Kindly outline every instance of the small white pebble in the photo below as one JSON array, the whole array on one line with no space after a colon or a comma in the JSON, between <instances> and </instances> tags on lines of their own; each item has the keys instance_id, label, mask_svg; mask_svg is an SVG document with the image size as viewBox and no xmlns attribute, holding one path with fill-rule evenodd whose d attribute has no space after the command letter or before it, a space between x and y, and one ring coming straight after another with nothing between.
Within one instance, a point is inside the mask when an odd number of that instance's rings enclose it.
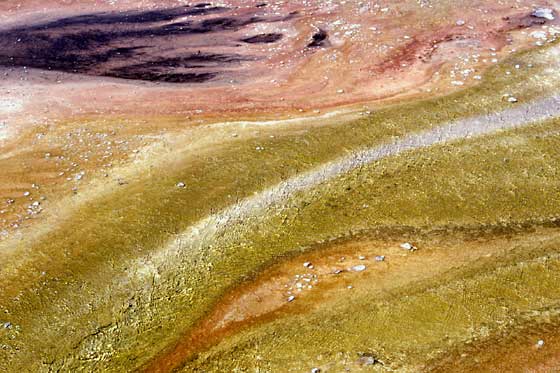
<instances>
[{"instance_id":1,"label":"small white pebble","mask_svg":"<svg viewBox=\"0 0 560 373\"><path fill-rule=\"evenodd\" d=\"M546 20L551 20L551 21L555 19L554 12L551 8L536 8L531 15L534 17L548 19Z\"/></svg>"},{"instance_id":2,"label":"small white pebble","mask_svg":"<svg viewBox=\"0 0 560 373\"><path fill-rule=\"evenodd\" d=\"M413 250L414 246L410 243L407 242L402 244L401 243L400 247L406 250Z\"/></svg>"},{"instance_id":3,"label":"small white pebble","mask_svg":"<svg viewBox=\"0 0 560 373\"><path fill-rule=\"evenodd\" d=\"M295 296L292 295L288 297L287 301L290 302L294 301L295 300Z\"/></svg>"},{"instance_id":4,"label":"small white pebble","mask_svg":"<svg viewBox=\"0 0 560 373\"><path fill-rule=\"evenodd\" d=\"M179 188L185 188L186 186L187 185L183 182L179 182L175 185Z\"/></svg>"},{"instance_id":5,"label":"small white pebble","mask_svg":"<svg viewBox=\"0 0 560 373\"><path fill-rule=\"evenodd\" d=\"M361 272L365 270L366 268L366 266L364 265L356 265L351 267L351 270L355 272Z\"/></svg>"},{"instance_id":6,"label":"small white pebble","mask_svg":"<svg viewBox=\"0 0 560 373\"><path fill-rule=\"evenodd\" d=\"M544 340L540 339L541 340L538 340L536 345L537 345L538 348L540 348L544 346Z\"/></svg>"},{"instance_id":7,"label":"small white pebble","mask_svg":"<svg viewBox=\"0 0 560 373\"><path fill-rule=\"evenodd\" d=\"M533 38L537 39L546 40L547 38L547 33L543 31L535 31L530 34Z\"/></svg>"}]
</instances>

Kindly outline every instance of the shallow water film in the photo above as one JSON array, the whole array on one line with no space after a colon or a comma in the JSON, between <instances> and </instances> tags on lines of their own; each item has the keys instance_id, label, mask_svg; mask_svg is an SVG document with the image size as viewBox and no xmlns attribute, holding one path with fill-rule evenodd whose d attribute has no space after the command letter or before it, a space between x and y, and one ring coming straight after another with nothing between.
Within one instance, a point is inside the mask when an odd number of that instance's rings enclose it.
<instances>
[{"instance_id":1,"label":"shallow water film","mask_svg":"<svg viewBox=\"0 0 560 373\"><path fill-rule=\"evenodd\" d=\"M560 370L560 46L560 2L551 0L447 1L225 0L218 2L107 0L0 0L0 372L554 372Z\"/></svg>"}]
</instances>

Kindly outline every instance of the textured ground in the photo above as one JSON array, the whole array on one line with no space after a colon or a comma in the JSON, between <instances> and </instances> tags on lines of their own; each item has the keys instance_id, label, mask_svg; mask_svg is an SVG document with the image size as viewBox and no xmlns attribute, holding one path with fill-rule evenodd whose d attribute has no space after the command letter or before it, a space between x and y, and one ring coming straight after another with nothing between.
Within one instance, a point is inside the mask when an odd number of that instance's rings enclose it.
<instances>
[{"instance_id":1,"label":"textured ground","mask_svg":"<svg viewBox=\"0 0 560 373\"><path fill-rule=\"evenodd\" d=\"M335 371L554 371L560 369L559 315L560 195L560 88L557 2L493 1L407 1L227 1L211 3L129 1L0 1L0 371Z\"/></svg>"}]
</instances>

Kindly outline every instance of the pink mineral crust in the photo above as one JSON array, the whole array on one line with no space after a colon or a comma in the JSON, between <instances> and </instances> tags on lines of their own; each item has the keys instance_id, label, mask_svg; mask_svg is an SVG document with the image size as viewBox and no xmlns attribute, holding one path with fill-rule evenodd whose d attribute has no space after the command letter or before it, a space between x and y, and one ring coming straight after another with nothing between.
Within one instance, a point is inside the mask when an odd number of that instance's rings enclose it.
<instances>
[{"instance_id":1,"label":"pink mineral crust","mask_svg":"<svg viewBox=\"0 0 560 373\"><path fill-rule=\"evenodd\" d=\"M30 1L1 3L0 60L4 77L1 84L2 92L9 90L26 103L20 116L28 120L69 115L114 114L154 115L167 114L216 117L251 116L266 113L282 113L357 104L455 89L438 71L456 66L469 71L479 71L492 60L529 43L515 34L518 30L556 22L531 16L535 3L507 1L501 2L473 1L468 7L419 1L349 2L312 1L273 2L251 1L224 1L217 3L193 3L134 1L96 2ZM473 73L463 79L465 85L474 82Z\"/></svg>"}]
</instances>

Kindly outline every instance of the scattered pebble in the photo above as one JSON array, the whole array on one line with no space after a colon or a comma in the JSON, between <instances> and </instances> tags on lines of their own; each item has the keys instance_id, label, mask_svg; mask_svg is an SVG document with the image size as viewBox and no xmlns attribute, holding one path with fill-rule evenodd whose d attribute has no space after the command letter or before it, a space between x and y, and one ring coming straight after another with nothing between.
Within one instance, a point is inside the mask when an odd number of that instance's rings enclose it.
<instances>
[{"instance_id":1,"label":"scattered pebble","mask_svg":"<svg viewBox=\"0 0 560 373\"><path fill-rule=\"evenodd\" d=\"M465 25L465 21L461 19L460 19L456 21L456 25L458 26L462 26Z\"/></svg>"},{"instance_id":2,"label":"scattered pebble","mask_svg":"<svg viewBox=\"0 0 560 373\"><path fill-rule=\"evenodd\" d=\"M303 265L306 268L313 269L314 267L311 262L304 262Z\"/></svg>"},{"instance_id":3,"label":"scattered pebble","mask_svg":"<svg viewBox=\"0 0 560 373\"><path fill-rule=\"evenodd\" d=\"M4 328L7 329L11 329L12 327L12 326L11 322L5 322L3 325Z\"/></svg>"},{"instance_id":4,"label":"scattered pebble","mask_svg":"<svg viewBox=\"0 0 560 373\"><path fill-rule=\"evenodd\" d=\"M540 348L544 346L544 340L540 339L541 340L538 340L536 344L537 348Z\"/></svg>"},{"instance_id":5,"label":"scattered pebble","mask_svg":"<svg viewBox=\"0 0 560 373\"><path fill-rule=\"evenodd\" d=\"M410 251L414 251L418 249L415 246L408 242L407 242L400 245L401 248Z\"/></svg>"},{"instance_id":6,"label":"scattered pebble","mask_svg":"<svg viewBox=\"0 0 560 373\"><path fill-rule=\"evenodd\" d=\"M381 255L379 255L375 257L375 261L379 262L383 262L385 260L385 256Z\"/></svg>"},{"instance_id":7,"label":"scattered pebble","mask_svg":"<svg viewBox=\"0 0 560 373\"><path fill-rule=\"evenodd\" d=\"M513 103L519 102L518 101L518 99L517 98L512 96L513 97L509 97L508 100L508 102Z\"/></svg>"},{"instance_id":8,"label":"scattered pebble","mask_svg":"<svg viewBox=\"0 0 560 373\"><path fill-rule=\"evenodd\" d=\"M185 188L186 186L187 185L183 182L179 182L175 185L179 188Z\"/></svg>"},{"instance_id":9,"label":"scattered pebble","mask_svg":"<svg viewBox=\"0 0 560 373\"><path fill-rule=\"evenodd\" d=\"M367 354L365 354L358 359L358 363L361 365L366 366L371 366L376 364L377 362L376 358L374 356Z\"/></svg>"},{"instance_id":10,"label":"scattered pebble","mask_svg":"<svg viewBox=\"0 0 560 373\"><path fill-rule=\"evenodd\" d=\"M546 40L547 38L547 33L544 31L535 31L530 34L531 36L532 37L536 39Z\"/></svg>"},{"instance_id":11,"label":"scattered pebble","mask_svg":"<svg viewBox=\"0 0 560 373\"><path fill-rule=\"evenodd\" d=\"M288 297L287 301L290 302L294 301L295 300L295 296L292 295Z\"/></svg>"},{"instance_id":12,"label":"scattered pebble","mask_svg":"<svg viewBox=\"0 0 560 373\"><path fill-rule=\"evenodd\" d=\"M361 264L362 265L356 265L351 267L351 270L356 272L360 272L365 270L366 268L366 266Z\"/></svg>"},{"instance_id":13,"label":"scattered pebble","mask_svg":"<svg viewBox=\"0 0 560 373\"><path fill-rule=\"evenodd\" d=\"M318 368L312 368L311 371L311 373L319 373L322 371Z\"/></svg>"},{"instance_id":14,"label":"scattered pebble","mask_svg":"<svg viewBox=\"0 0 560 373\"><path fill-rule=\"evenodd\" d=\"M361 255L357 258L359 258L359 260L364 260L367 258L365 256Z\"/></svg>"},{"instance_id":15,"label":"scattered pebble","mask_svg":"<svg viewBox=\"0 0 560 373\"><path fill-rule=\"evenodd\" d=\"M555 18L553 10L549 8L539 8L535 10L534 10L532 14L533 17L542 18L553 21Z\"/></svg>"}]
</instances>

